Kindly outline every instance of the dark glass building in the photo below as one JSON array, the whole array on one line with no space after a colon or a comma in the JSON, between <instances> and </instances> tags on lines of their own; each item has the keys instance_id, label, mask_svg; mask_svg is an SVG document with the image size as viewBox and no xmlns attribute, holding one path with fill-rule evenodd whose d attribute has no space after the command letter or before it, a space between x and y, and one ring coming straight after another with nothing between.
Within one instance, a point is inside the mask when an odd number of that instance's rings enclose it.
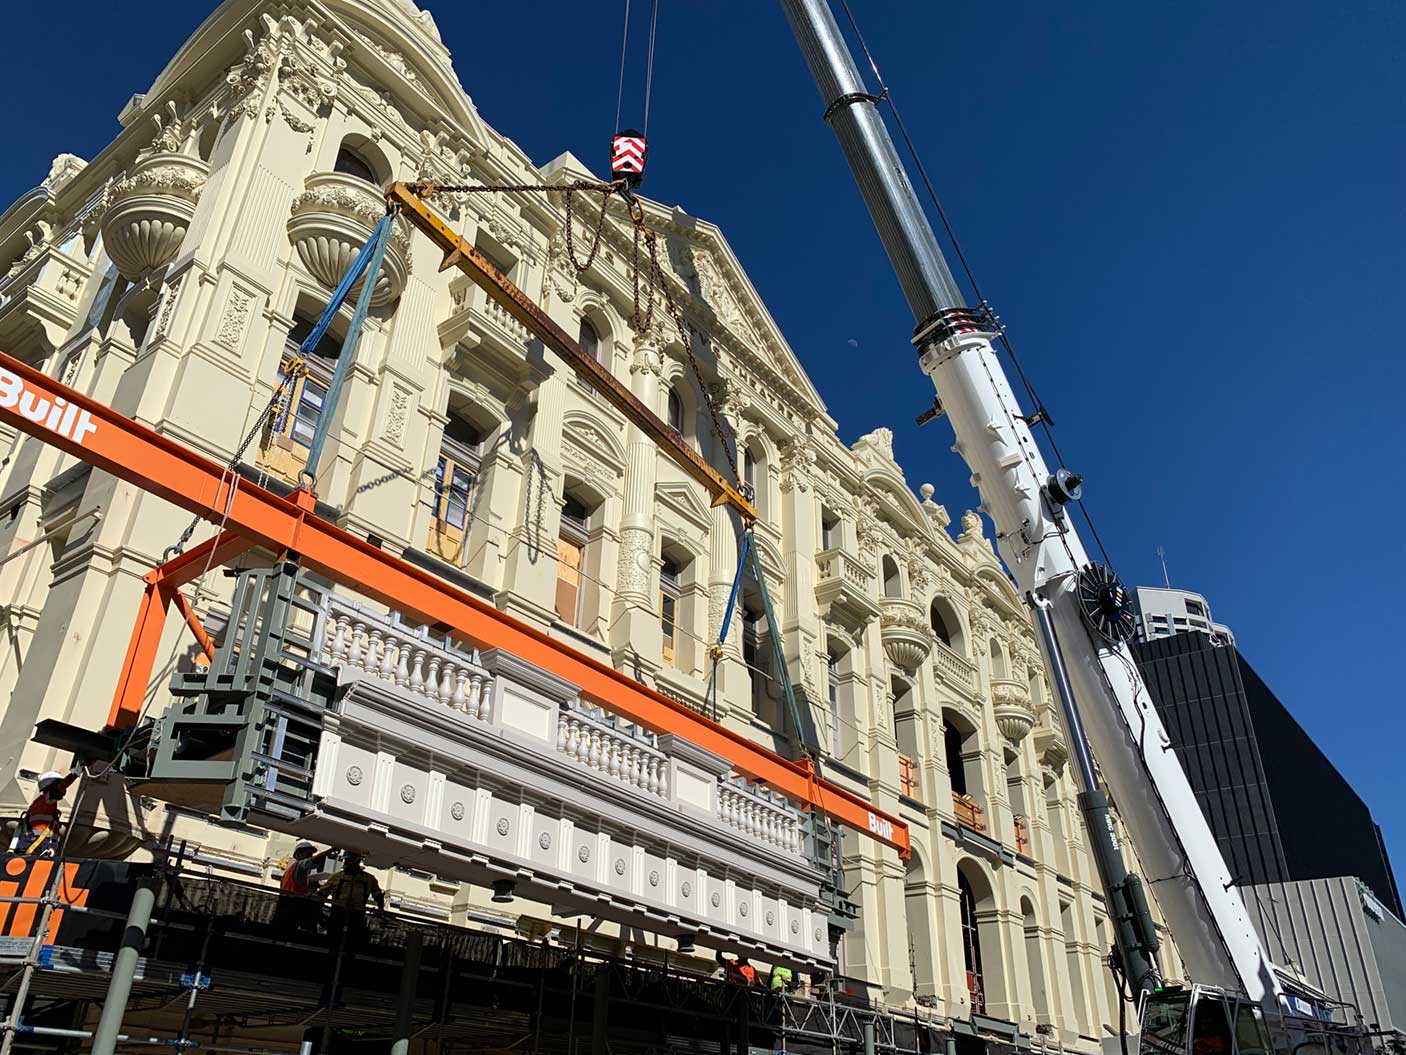
<instances>
[{"instance_id":1,"label":"dark glass building","mask_svg":"<svg viewBox=\"0 0 1406 1055\"><path fill-rule=\"evenodd\" d=\"M1205 633L1184 631L1135 642L1132 647L1157 709L1231 871L1240 886L1354 875L1400 919L1405 914L1380 831L1366 805L1234 646Z\"/></svg>"}]
</instances>

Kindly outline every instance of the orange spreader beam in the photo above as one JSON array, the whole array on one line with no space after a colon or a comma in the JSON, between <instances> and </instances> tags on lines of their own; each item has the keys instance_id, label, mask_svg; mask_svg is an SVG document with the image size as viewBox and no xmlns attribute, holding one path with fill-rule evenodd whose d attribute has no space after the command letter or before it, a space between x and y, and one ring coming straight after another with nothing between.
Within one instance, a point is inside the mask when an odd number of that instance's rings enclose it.
<instances>
[{"instance_id":1,"label":"orange spreader beam","mask_svg":"<svg viewBox=\"0 0 1406 1055\"><path fill-rule=\"evenodd\" d=\"M199 575L204 566L225 561L253 546L297 555L305 567L427 624L442 626L467 645L484 650L501 649L577 685L586 699L658 733L673 733L730 761L737 771L894 848L906 859L910 843L907 825L845 789L816 777L809 767L788 760L661 695L442 580L313 515L313 496L305 490L284 498L248 482L202 456L0 352L0 420L179 507L225 527L224 533L151 573L108 722L115 728L130 727L139 718L151 678L162 628L177 587Z\"/></svg>"}]
</instances>

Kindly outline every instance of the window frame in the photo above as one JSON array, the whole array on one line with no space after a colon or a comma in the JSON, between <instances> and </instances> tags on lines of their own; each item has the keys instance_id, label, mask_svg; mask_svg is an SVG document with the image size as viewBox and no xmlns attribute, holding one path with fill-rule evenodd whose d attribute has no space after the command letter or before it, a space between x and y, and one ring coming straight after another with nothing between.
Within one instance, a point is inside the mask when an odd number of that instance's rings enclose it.
<instances>
[{"instance_id":1,"label":"window frame","mask_svg":"<svg viewBox=\"0 0 1406 1055\"><path fill-rule=\"evenodd\" d=\"M665 663L677 667L679 654L678 642L682 583L681 579L683 568L666 556L661 560L660 573L659 605L662 657Z\"/></svg>"},{"instance_id":2,"label":"window frame","mask_svg":"<svg viewBox=\"0 0 1406 1055\"><path fill-rule=\"evenodd\" d=\"M578 499L568 494L562 508L558 538L558 566L556 586L555 609L558 620L567 625L577 629L582 629L583 582L589 542L589 520L592 512ZM569 617L562 612L562 587L565 582L573 591L572 611ZM567 511L570 504L575 505L583 511L580 517ZM574 574L575 580L572 584L564 574L568 570ZM568 562L567 555L574 552L575 563Z\"/></svg>"}]
</instances>

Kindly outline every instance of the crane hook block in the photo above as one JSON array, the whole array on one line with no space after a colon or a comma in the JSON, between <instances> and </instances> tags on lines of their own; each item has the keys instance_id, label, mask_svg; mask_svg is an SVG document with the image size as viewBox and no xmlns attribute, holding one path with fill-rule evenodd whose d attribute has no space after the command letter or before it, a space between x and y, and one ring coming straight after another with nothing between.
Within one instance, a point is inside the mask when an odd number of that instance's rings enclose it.
<instances>
[{"instance_id":1,"label":"crane hook block","mask_svg":"<svg viewBox=\"0 0 1406 1055\"><path fill-rule=\"evenodd\" d=\"M626 129L619 132L613 137L611 166L613 180L622 181L631 189L638 188L642 182L648 158L647 139L643 134L633 129Z\"/></svg>"}]
</instances>

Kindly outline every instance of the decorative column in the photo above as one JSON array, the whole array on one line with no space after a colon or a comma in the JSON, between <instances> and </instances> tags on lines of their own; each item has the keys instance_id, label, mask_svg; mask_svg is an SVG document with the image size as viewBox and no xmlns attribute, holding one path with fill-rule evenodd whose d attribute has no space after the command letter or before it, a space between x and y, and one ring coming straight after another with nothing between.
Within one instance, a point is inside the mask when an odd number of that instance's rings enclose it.
<instances>
[{"instance_id":1,"label":"decorative column","mask_svg":"<svg viewBox=\"0 0 1406 1055\"><path fill-rule=\"evenodd\" d=\"M636 662L648 681L662 664L662 638L654 593L655 573L655 500L658 452L654 441L641 429L631 424L628 437L616 585L609 636L616 668L634 670ZM659 413L662 356L651 333L637 336L630 367L632 393L650 410Z\"/></svg>"},{"instance_id":2,"label":"decorative column","mask_svg":"<svg viewBox=\"0 0 1406 1055\"><path fill-rule=\"evenodd\" d=\"M814 483L815 451L805 434L797 434L784 445L780 453L783 541L786 572L782 602L782 641L784 653L797 693L802 742L814 748L820 748L820 727L828 722L828 709L820 706L825 693L818 671L824 649L815 590L818 531Z\"/></svg>"},{"instance_id":3,"label":"decorative column","mask_svg":"<svg viewBox=\"0 0 1406 1055\"><path fill-rule=\"evenodd\" d=\"M738 553L738 521L726 505L712 508L709 536L710 550L708 581L709 605L708 638L709 646L718 641L724 614L737 570ZM740 595L717 668L715 682L718 719L730 727L740 730L749 730L752 716L750 675L742 661L742 633L741 600ZM723 431L729 436L729 445L735 456L738 419L750 402L733 382L722 381L709 387L709 397L722 422ZM726 464L726 457L714 457L713 465ZM712 661L710 657L704 670L712 671Z\"/></svg>"}]
</instances>

